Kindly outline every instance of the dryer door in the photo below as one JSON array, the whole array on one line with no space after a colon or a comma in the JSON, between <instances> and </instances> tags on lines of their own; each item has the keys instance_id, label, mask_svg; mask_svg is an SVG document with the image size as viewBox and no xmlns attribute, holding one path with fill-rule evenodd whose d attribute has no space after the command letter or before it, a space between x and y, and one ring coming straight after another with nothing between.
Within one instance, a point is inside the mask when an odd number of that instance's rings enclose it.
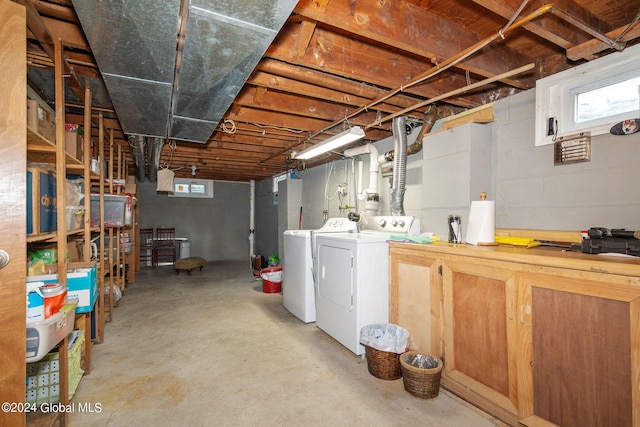
<instances>
[{"instance_id":1,"label":"dryer door","mask_svg":"<svg viewBox=\"0 0 640 427\"><path fill-rule=\"evenodd\" d=\"M355 300L355 282L356 276L354 267L356 254L355 243L348 244L346 240L342 242L328 238L323 238L318 235L317 259L316 322L317 326L352 351L357 354L359 343L352 338L360 333L357 329L357 304Z\"/></svg>"},{"instance_id":2,"label":"dryer door","mask_svg":"<svg viewBox=\"0 0 640 427\"><path fill-rule=\"evenodd\" d=\"M318 249L318 288L319 298L331 304L344 311L349 312L353 310L354 281L353 266L353 254L349 248L321 245Z\"/></svg>"}]
</instances>

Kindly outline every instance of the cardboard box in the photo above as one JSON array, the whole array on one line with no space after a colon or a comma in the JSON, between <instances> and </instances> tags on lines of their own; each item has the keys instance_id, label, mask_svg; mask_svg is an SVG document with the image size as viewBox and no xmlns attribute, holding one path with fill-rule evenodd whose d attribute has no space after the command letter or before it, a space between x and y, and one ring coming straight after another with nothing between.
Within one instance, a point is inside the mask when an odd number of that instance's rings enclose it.
<instances>
[{"instance_id":1,"label":"cardboard box","mask_svg":"<svg viewBox=\"0 0 640 427\"><path fill-rule=\"evenodd\" d=\"M27 98L27 126L40 135L51 142L55 142L55 115L54 111L40 101L35 99Z\"/></svg>"},{"instance_id":2,"label":"cardboard box","mask_svg":"<svg viewBox=\"0 0 640 427\"><path fill-rule=\"evenodd\" d=\"M78 305L75 313L84 313L92 311L96 301L98 293L97 270L96 262L69 262L67 269L67 298L78 298ZM58 279L57 272L57 265L53 265L46 268L53 273L44 275L27 277L27 282L39 281L45 283L57 283Z\"/></svg>"},{"instance_id":3,"label":"cardboard box","mask_svg":"<svg viewBox=\"0 0 640 427\"><path fill-rule=\"evenodd\" d=\"M67 244L68 254L68 258L71 263L80 262L84 258L83 256L84 246L84 242L79 240L70 240Z\"/></svg>"},{"instance_id":4,"label":"cardboard box","mask_svg":"<svg viewBox=\"0 0 640 427\"><path fill-rule=\"evenodd\" d=\"M68 154L80 161L83 161L84 147L84 141L82 136L78 133L74 131L65 131L65 149Z\"/></svg>"},{"instance_id":5,"label":"cardboard box","mask_svg":"<svg viewBox=\"0 0 640 427\"><path fill-rule=\"evenodd\" d=\"M137 195L138 187L139 186L135 183L131 183L127 182L124 187L124 193L127 194Z\"/></svg>"},{"instance_id":6,"label":"cardboard box","mask_svg":"<svg viewBox=\"0 0 640 427\"><path fill-rule=\"evenodd\" d=\"M57 195L56 178L55 173L44 169L36 168L27 168L27 235L35 235L57 231L57 207L56 203Z\"/></svg>"}]
</instances>

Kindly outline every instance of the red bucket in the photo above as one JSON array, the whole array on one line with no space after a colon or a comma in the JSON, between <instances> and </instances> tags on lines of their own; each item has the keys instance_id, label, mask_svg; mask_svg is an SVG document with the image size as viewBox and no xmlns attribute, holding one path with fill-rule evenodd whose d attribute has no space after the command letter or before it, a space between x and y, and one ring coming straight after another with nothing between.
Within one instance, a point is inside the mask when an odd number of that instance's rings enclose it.
<instances>
[{"instance_id":1,"label":"red bucket","mask_svg":"<svg viewBox=\"0 0 640 427\"><path fill-rule=\"evenodd\" d=\"M267 268L261 270L262 286L264 293L281 293L282 273L282 267L275 266Z\"/></svg>"}]
</instances>

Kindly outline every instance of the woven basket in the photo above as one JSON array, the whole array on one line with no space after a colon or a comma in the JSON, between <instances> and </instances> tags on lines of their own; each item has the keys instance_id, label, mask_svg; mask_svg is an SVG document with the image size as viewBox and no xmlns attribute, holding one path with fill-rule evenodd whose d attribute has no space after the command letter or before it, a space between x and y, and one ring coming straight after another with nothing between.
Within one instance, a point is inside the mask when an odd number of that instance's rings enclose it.
<instances>
[{"instance_id":1,"label":"woven basket","mask_svg":"<svg viewBox=\"0 0 640 427\"><path fill-rule=\"evenodd\" d=\"M379 350L365 344L365 352L368 370L370 374L380 379L387 380L394 380L399 379L402 375L399 359L401 354Z\"/></svg>"},{"instance_id":2,"label":"woven basket","mask_svg":"<svg viewBox=\"0 0 640 427\"><path fill-rule=\"evenodd\" d=\"M411 351L403 353L400 357L400 362L404 386L405 390L414 396L424 399L429 399L437 397L439 392L441 374L443 366L441 359L432 355Z\"/></svg>"}]
</instances>

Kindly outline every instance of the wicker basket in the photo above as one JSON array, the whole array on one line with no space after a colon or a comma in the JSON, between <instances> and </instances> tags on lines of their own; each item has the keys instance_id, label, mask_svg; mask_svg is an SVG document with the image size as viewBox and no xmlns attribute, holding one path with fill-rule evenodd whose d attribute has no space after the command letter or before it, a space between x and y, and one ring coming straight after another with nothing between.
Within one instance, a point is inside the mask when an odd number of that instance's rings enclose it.
<instances>
[{"instance_id":1,"label":"wicker basket","mask_svg":"<svg viewBox=\"0 0 640 427\"><path fill-rule=\"evenodd\" d=\"M404 386L405 390L414 396L424 399L429 399L437 397L439 392L441 374L443 366L441 359L432 355L412 351L408 351L400 356L400 362Z\"/></svg>"},{"instance_id":2,"label":"wicker basket","mask_svg":"<svg viewBox=\"0 0 640 427\"><path fill-rule=\"evenodd\" d=\"M365 344L365 352L368 370L370 374L380 379L387 380L394 380L399 379L402 375L399 358L400 358L400 354L389 352L379 350Z\"/></svg>"}]
</instances>

